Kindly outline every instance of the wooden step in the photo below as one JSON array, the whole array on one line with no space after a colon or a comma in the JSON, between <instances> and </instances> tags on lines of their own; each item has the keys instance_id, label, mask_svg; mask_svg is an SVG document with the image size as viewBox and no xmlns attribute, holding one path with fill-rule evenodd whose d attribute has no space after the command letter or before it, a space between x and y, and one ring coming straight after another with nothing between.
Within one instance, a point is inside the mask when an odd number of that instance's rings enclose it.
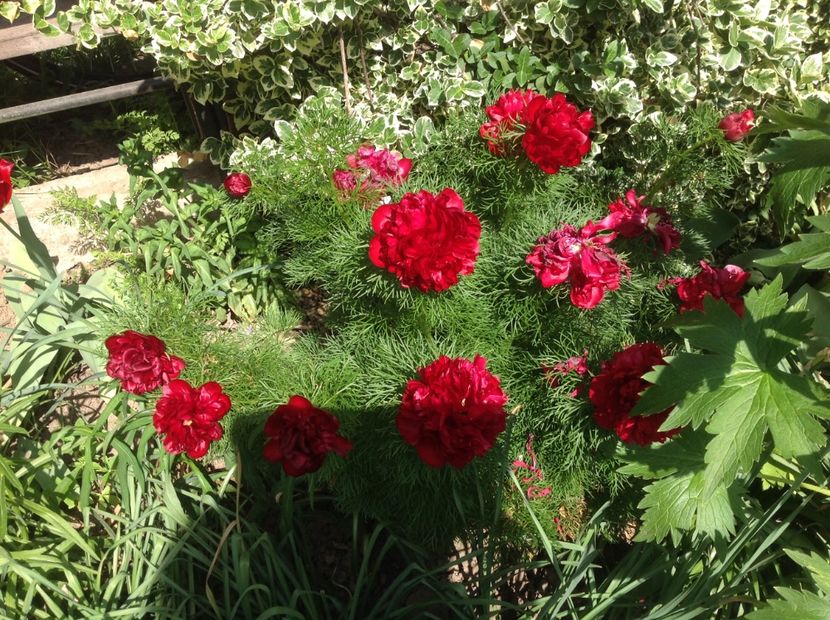
<instances>
[{"instance_id":1,"label":"wooden step","mask_svg":"<svg viewBox=\"0 0 830 620\"><path fill-rule=\"evenodd\" d=\"M32 16L27 14L21 14L11 23L0 21L0 61L59 48L76 45L76 38L71 34L62 34L55 36L47 36L35 29L32 23ZM59 0L57 4L57 11L67 10L77 2L73 0ZM109 36L116 33L112 31L95 30L102 36ZM56 26L57 22L53 16L45 20L51 25Z\"/></svg>"}]
</instances>

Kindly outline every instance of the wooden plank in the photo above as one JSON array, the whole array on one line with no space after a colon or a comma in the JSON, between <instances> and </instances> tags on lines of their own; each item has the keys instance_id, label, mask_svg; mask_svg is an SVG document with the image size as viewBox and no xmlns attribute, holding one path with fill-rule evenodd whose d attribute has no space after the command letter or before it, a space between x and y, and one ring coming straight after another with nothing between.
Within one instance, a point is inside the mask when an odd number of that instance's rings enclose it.
<instances>
[{"instance_id":1,"label":"wooden plank","mask_svg":"<svg viewBox=\"0 0 830 620\"><path fill-rule=\"evenodd\" d=\"M4 28L0 33L0 61L59 48L75 45L75 36L68 34L63 34L53 37L44 35L38 31L29 23ZM54 20L49 19L49 22L54 24Z\"/></svg>"},{"instance_id":2,"label":"wooden plank","mask_svg":"<svg viewBox=\"0 0 830 620\"><path fill-rule=\"evenodd\" d=\"M0 21L0 33L4 30L13 26L32 22L32 15L28 13L19 12L13 22L8 22L4 19ZM78 4L78 0L56 0L55 5L55 13L63 12L67 11L74 6ZM0 0L0 2L6 1L8 0Z\"/></svg>"},{"instance_id":3,"label":"wooden plank","mask_svg":"<svg viewBox=\"0 0 830 620\"><path fill-rule=\"evenodd\" d=\"M32 16L28 14L19 14L13 23L4 22L0 23L0 61L59 48L76 45L76 38L71 34L61 34L57 36L47 36L36 30L32 24ZM57 11L63 11L67 10L77 3L76 0L57 0ZM111 36L116 32L96 29L101 36ZM57 26L56 18L52 17L46 20L50 25Z\"/></svg>"},{"instance_id":4,"label":"wooden plank","mask_svg":"<svg viewBox=\"0 0 830 620\"><path fill-rule=\"evenodd\" d=\"M99 103L143 94L170 87L174 84L170 78L155 77L88 91L0 109L0 124L25 119Z\"/></svg>"}]
</instances>

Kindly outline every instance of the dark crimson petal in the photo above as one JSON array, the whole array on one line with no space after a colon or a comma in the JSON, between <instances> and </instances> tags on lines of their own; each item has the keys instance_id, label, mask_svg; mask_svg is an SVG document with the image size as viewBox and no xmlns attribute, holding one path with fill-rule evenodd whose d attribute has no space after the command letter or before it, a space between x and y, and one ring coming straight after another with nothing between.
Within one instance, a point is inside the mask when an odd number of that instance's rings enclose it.
<instances>
[{"instance_id":1,"label":"dark crimson petal","mask_svg":"<svg viewBox=\"0 0 830 620\"><path fill-rule=\"evenodd\" d=\"M649 384L641 377L655 366L665 364L662 351L658 346L652 343L639 343L630 346L614 355L611 359L602 364L601 372L592 379L589 389L589 398L594 408L593 418L598 425L607 430L614 430L623 442L644 445L654 442L662 442L679 432L681 429L673 429L667 432L659 432L658 429L667 418L671 408L657 414L646 416L631 416L630 412L639 399L639 395Z\"/></svg>"},{"instance_id":2,"label":"dark crimson petal","mask_svg":"<svg viewBox=\"0 0 830 620\"><path fill-rule=\"evenodd\" d=\"M119 334L113 335L106 339L105 344L109 354L106 369L108 375L120 381L123 390L131 393L140 394L152 391L176 378L185 367L184 361L179 358L170 356L165 351L165 343L154 336L129 330Z\"/></svg>"},{"instance_id":3,"label":"dark crimson petal","mask_svg":"<svg viewBox=\"0 0 830 620\"><path fill-rule=\"evenodd\" d=\"M305 396L293 395L286 404L278 406L266 422L264 431L266 439L263 454L269 461L281 463L286 474L292 476L299 476L316 471L321 467L328 453L332 451L343 457L349 452L352 446L348 440L336 434L340 423L334 416L316 407Z\"/></svg>"}]
</instances>

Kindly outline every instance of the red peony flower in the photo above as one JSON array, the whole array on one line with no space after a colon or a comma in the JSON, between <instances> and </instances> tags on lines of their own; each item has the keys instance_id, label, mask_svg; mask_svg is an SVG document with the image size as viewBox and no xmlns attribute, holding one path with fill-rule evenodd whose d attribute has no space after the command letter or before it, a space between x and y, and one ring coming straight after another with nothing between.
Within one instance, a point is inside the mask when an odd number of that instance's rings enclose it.
<instances>
[{"instance_id":1,"label":"red peony flower","mask_svg":"<svg viewBox=\"0 0 830 620\"><path fill-rule=\"evenodd\" d=\"M586 348L581 356L574 356L569 358L563 362L559 362L550 367L542 364L542 368L549 383L552 388L559 387L562 378L574 371L579 377L588 374L589 370L587 366L587 361L588 351ZM578 386L571 391L569 395L574 398L578 396L585 386Z\"/></svg>"},{"instance_id":2,"label":"red peony flower","mask_svg":"<svg viewBox=\"0 0 830 620\"><path fill-rule=\"evenodd\" d=\"M733 142L742 140L753 128L755 117L753 110L747 109L742 112L735 112L724 117L719 123L719 127L724 133L725 139Z\"/></svg>"},{"instance_id":3,"label":"red peony flower","mask_svg":"<svg viewBox=\"0 0 830 620\"><path fill-rule=\"evenodd\" d=\"M372 145L364 145L359 147L356 153L347 156L346 160L350 170L336 169L333 174L333 180L336 188L344 192L351 193L359 187L361 191L373 191L382 189L388 186L396 186L402 184L407 178L412 166L412 161L398 153L384 149L377 149Z\"/></svg>"},{"instance_id":4,"label":"red peony flower","mask_svg":"<svg viewBox=\"0 0 830 620\"><path fill-rule=\"evenodd\" d=\"M109 354L106 370L110 377L120 380L122 389L133 394L142 394L153 390L177 378L185 366L185 362L180 358L167 354L165 342L154 336L141 334L131 330L127 330L121 334L111 336L104 342Z\"/></svg>"},{"instance_id":5,"label":"red peony flower","mask_svg":"<svg viewBox=\"0 0 830 620\"><path fill-rule=\"evenodd\" d=\"M396 425L405 442L415 447L421 459L428 465L436 468L448 464L457 468L463 467L475 457L484 455L493 446L498 435L506 428L506 414L504 408L508 398L501 388L499 379L486 370L486 358L477 355L472 362L463 358L441 357L419 371L420 378L409 380L403 394Z\"/></svg>"},{"instance_id":6,"label":"red peony flower","mask_svg":"<svg viewBox=\"0 0 830 620\"><path fill-rule=\"evenodd\" d=\"M355 173L349 170L343 170L339 169L334 171L332 177L336 188L341 191L348 193L354 192L357 188L357 180L355 177Z\"/></svg>"},{"instance_id":7,"label":"red peony flower","mask_svg":"<svg viewBox=\"0 0 830 620\"><path fill-rule=\"evenodd\" d=\"M667 254L673 249L679 246L681 237L679 232L674 226L671 218L665 209L657 208L643 204L645 196L637 196L635 189L631 189L626 192L625 203L621 197L609 205L611 213L598 223L599 227L611 230L626 238L635 238L647 232L658 238L662 251Z\"/></svg>"},{"instance_id":8,"label":"red peony flower","mask_svg":"<svg viewBox=\"0 0 830 620\"><path fill-rule=\"evenodd\" d=\"M375 234L369 245L369 257L373 264L396 275L404 288L415 287L424 292L445 290L458 282L458 276L472 274L479 250L480 222L474 214L465 210L462 199L453 189L445 188L437 196L423 190L416 194L406 193L399 203L381 205L373 214L372 223Z\"/></svg>"},{"instance_id":9,"label":"red peony flower","mask_svg":"<svg viewBox=\"0 0 830 620\"><path fill-rule=\"evenodd\" d=\"M677 287L677 292L681 302L680 311L698 310L703 311L704 307L703 300L706 295L710 295L715 299L724 299L736 313L742 317L744 313L744 302L739 293L750 274L739 267L734 265L727 265L723 268L713 268L706 261L700 260L701 271L693 277L687 278L677 278L667 281Z\"/></svg>"},{"instance_id":10,"label":"red peony flower","mask_svg":"<svg viewBox=\"0 0 830 620\"><path fill-rule=\"evenodd\" d=\"M211 442L221 439L223 431L219 422L231 408L231 402L228 396L223 393L221 385L215 382L209 382L195 389L187 381L176 379L164 386L161 398L157 401L153 421L154 426L159 435L164 435L163 446L171 455L185 452L192 458L198 459L205 455Z\"/></svg>"},{"instance_id":11,"label":"red peony flower","mask_svg":"<svg viewBox=\"0 0 830 620\"><path fill-rule=\"evenodd\" d=\"M545 98L532 90L511 90L499 97L496 103L486 108L486 112L490 120L481 125L479 132L481 137L487 140L490 152L496 155L504 155L513 150L514 144L513 136L505 135L516 131L518 125L522 125L524 121L524 113L529 102L537 98Z\"/></svg>"},{"instance_id":12,"label":"red peony flower","mask_svg":"<svg viewBox=\"0 0 830 620\"><path fill-rule=\"evenodd\" d=\"M650 384L641 377L655 366L665 364L662 350L654 343L639 343L630 346L614 355L611 359L603 363L599 374L592 379L589 389L589 397L594 409L593 419L601 428L614 431L623 442L644 445L657 441L662 442L681 431L676 428L666 432L658 432L659 428L667 418L671 408L657 414L645 416L630 416L629 414L639 399L641 392Z\"/></svg>"},{"instance_id":13,"label":"red peony flower","mask_svg":"<svg viewBox=\"0 0 830 620\"><path fill-rule=\"evenodd\" d=\"M565 225L561 228L539 238L536 245L526 259L526 263L534 268L537 277L544 288L570 281L571 289L571 302L578 307L588 309L593 308L601 302L607 290L618 290L621 271L627 271L627 267L607 245L615 238L616 233L597 235L598 226L589 221L579 232L572 225Z\"/></svg>"},{"instance_id":14,"label":"red peony flower","mask_svg":"<svg viewBox=\"0 0 830 620\"><path fill-rule=\"evenodd\" d=\"M246 173L237 172L228 175L224 182L224 186L229 196L233 198L242 198L248 194L252 186L251 178Z\"/></svg>"},{"instance_id":15,"label":"red peony flower","mask_svg":"<svg viewBox=\"0 0 830 620\"><path fill-rule=\"evenodd\" d=\"M11 177L11 173L15 167L14 163L4 159L0 159L0 213L2 213L4 208L11 200L13 189Z\"/></svg>"},{"instance_id":16,"label":"red peony flower","mask_svg":"<svg viewBox=\"0 0 830 620\"><path fill-rule=\"evenodd\" d=\"M560 93L556 93L552 98L538 97L529 102L523 116L526 131L522 139L522 145L529 159L547 173L554 174L562 167L572 167L578 165L591 148L591 141L587 133L594 127L594 119L590 111L581 112Z\"/></svg>"},{"instance_id":17,"label":"red peony flower","mask_svg":"<svg viewBox=\"0 0 830 620\"><path fill-rule=\"evenodd\" d=\"M322 465L328 453L333 452L344 458L351 449L353 444L336 432L339 428L339 421L331 414L315 407L306 398L294 394L286 404L278 406L268 419L265 425L264 432L267 439L264 449L264 457L271 462L280 462L286 474L296 477L317 471Z\"/></svg>"}]
</instances>

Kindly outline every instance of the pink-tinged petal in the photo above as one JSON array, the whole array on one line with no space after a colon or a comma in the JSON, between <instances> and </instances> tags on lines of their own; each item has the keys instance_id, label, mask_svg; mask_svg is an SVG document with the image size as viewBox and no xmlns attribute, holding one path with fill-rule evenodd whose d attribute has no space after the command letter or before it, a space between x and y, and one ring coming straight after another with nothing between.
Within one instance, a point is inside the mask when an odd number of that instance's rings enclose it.
<instances>
[{"instance_id":1,"label":"pink-tinged petal","mask_svg":"<svg viewBox=\"0 0 830 620\"><path fill-rule=\"evenodd\" d=\"M332 179L334 184L337 189L343 192L351 192L355 190L357 186L357 182L354 173L350 171L338 169L333 172Z\"/></svg>"},{"instance_id":2,"label":"pink-tinged petal","mask_svg":"<svg viewBox=\"0 0 830 620\"><path fill-rule=\"evenodd\" d=\"M502 390L498 379L487 371L485 358L478 356L472 360L443 356L418 371L420 379L408 381L396 421L397 428L405 442L415 447L422 460L433 468L449 464L454 467L463 467L474 458L487 452L505 427L506 414L504 409L507 399Z\"/></svg>"},{"instance_id":3,"label":"pink-tinged petal","mask_svg":"<svg viewBox=\"0 0 830 620\"><path fill-rule=\"evenodd\" d=\"M136 394L143 394L157 389L176 377L184 367L184 362L179 358L166 354L164 342L154 336L128 330L109 337L104 341L109 355L106 367L108 375L120 381L123 390Z\"/></svg>"},{"instance_id":4,"label":"pink-tinged petal","mask_svg":"<svg viewBox=\"0 0 830 620\"><path fill-rule=\"evenodd\" d=\"M252 182L249 176L244 173L237 172L227 176L224 182L225 189L228 195L234 198L242 198L250 192L252 186Z\"/></svg>"},{"instance_id":5,"label":"pink-tinged petal","mask_svg":"<svg viewBox=\"0 0 830 620\"><path fill-rule=\"evenodd\" d=\"M207 454L209 443L203 440L197 440L187 451L188 456L194 459L198 459L201 458Z\"/></svg>"},{"instance_id":6,"label":"pink-tinged petal","mask_svg":"<svg viewBox=\"0 0 830 620\"><path fill-rule=\"evenodd\" d=\"M739 316L743 316L744 304L739 292L749 277L749 273L734 265L728 265L722 269L714 268L705 261L700 261L701 271L693 277L672 279L670 283L677 286L677 294L681 301L680 312L693 310L704 311L704 298L708 295L716 299L724 299Z\"/></svg>"},{"instance_id":7,"label":"pink-tinged petal","mask_svg":"<svg viewBox=\"0 0 830 620\"><path fill-rule=\"evenodd\" d=\"M382 256L383 245L379 237L374 237L370 242L368 254L370 260L375 266L383 268L387 266Z\"/></svg>"},{"instance_id":8,"label":"pink-tinged petal","mask_svg":"<svg viewBox=\"0 0 830 620\"><path fill-rule=\"evenodd\" d=\"M724 136L726 140L735 142L741 140L750 132L754 125L755 115L751 109L747 109L742 112L738 112L730 114L723 118L719 124L719 128L724 132Z\"/></svg>"}]
</instances>

